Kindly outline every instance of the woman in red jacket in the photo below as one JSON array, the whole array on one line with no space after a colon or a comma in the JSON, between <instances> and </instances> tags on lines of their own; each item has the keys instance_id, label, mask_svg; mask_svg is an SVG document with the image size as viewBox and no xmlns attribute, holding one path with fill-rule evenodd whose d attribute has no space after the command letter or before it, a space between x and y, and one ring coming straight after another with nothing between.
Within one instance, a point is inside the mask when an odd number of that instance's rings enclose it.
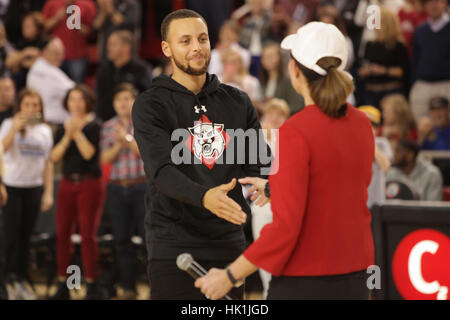
<instances>
[{"instance_id":1,"label":"woman in red jacket","mask_svg":"<svg viewBox=\"0 0 450 320\"><path fill-rule=\"evenodd\" d=\"M369 290L366 284L367 277L366 268L374 263L374 247L370 223L372 218L366 205L371 177L371 168L374 157L374 138L369 120L363 113L346 103L346 98L354 89L351 77L343 71L347 62L347 48L345 38L335 26L319 22L312 22L300 28L295 34L283 39L282 48L291 50L289 69L290 78L294 88L305 98L305 109L293 116L279 129L279 154L275 156L274 172L269 179L270 188L266 186L266 181L259 178L244 178L239 182L253 184L254 198L259 197L258 203L264 204L268 200L263 197L269 193L273 212L273 221L262 230L259 238L237 259L225 269L211 269L207 275L197 280L195 284L209 299L219 299L250 274L261 268L273 274L268 299L369 299Z\"/></svg>"}]
</instances>

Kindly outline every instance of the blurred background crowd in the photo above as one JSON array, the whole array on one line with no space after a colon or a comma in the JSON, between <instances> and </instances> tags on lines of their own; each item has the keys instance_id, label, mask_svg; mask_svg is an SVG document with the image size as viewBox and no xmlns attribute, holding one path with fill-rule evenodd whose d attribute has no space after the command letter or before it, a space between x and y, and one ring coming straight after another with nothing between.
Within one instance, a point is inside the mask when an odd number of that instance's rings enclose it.
<instances>
[{"instance_id":1,"label":"blurred background crowd","mask_svg":"<svg viewBox=\"0 0 450 320\"><path fill-rule=\"evenodd\" d=\"M0 298L29 299L48 297L50 292L39 292L35 284L43 281L49 287L58 276L60 283L67 277L66 268L71 264L82 265L87 299L112 298L134 299L139 295L136 286L145 269L145 249L143 245L145 174L133 133L130 115L135 97L149 87L152 79L162 74L171 74L171 63L161 52L159 29L163 18L174 9L188 8L199 12L208 23L211 46L210 73L216 74L222 82L240 88L248 94L257 111L268 142L273 148L276 141L269 130L279 128L285 120L305 107L303 99L291 86L287 72L288 55L280 49L280 40L311 20L335 24L347 39L349 57L346 69L353 75L356 91L347 101L367 114L372 123L376 141L376 149L368 206L380 205L385 199L450 201L450 26L448 0L175 0L0 0L0 137L2 145L0 201L2 206L0 233ZM271 220L270 206L261 209L251 206L259 218L247 226L249 242L258 235L263 225ZM75 12L80 14L80 29L70 29L67 22ZM379 28L371 28L372 10L372 4L379 10ZM55 298L71 298L67 288L56 286ZM264 290L267 285L267 275L261 272ZM66 12L70 5L76 5L79 11Z\"/></svg>"}]
</instances>

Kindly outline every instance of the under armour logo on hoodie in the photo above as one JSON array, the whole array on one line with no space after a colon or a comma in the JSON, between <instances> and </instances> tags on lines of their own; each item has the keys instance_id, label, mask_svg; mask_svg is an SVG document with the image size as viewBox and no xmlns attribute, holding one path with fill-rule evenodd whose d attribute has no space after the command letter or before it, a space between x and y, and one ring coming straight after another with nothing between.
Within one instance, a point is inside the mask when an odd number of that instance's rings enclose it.
<instances>
[{"instance_id":1,"label":"under armour logo on hoodie","mask_svg":"<svg viewBox=\"0 0 450 320\"><path fill-rule=\"evenodd\" d=\"M194 106L195 113L199 114L200 112L200 110L205 113L206 111L207 113L207 110L205 106L203 104L200 109L198 106Z\"/></svg>"}]
</instances>

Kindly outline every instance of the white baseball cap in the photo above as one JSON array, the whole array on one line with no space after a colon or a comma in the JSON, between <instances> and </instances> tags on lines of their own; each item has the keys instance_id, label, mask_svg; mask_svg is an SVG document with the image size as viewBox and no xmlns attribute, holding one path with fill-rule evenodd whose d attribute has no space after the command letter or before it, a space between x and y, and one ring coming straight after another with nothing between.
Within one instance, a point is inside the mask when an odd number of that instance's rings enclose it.
<instances>
[{"instance_id":1,"label":"white baseball cap","mask_svg":"<svg viewBox=\"0 0 450 320\"><path fill-rule=\"evenodd\" d=\"M335 57L340 59L341 63L337 69L344 71L347 64L348 56L348 50L347 43L344 36L335 25L319 22L311 22L298 29L296 33L285 37L281 43L282 49L291 50L292 55L299 63L308 68L323 76L327 75L327 70L320 67L317 63L321 58L328 57Z\"/></svg>"}]
</instances>

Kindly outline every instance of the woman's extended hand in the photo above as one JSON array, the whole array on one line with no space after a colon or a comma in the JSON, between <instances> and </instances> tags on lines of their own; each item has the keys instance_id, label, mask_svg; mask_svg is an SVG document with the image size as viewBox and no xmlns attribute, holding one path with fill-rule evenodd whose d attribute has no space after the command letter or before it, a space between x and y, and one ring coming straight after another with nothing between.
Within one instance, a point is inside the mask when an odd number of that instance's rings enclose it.
<instances>
[{"instance_id":1,"label":"woman's extended hand","mask_svg":"<svg viewBox=\"0 0 450 320\"><path fill-rule=\"evenodd\" d=\"M264 191L265 187L268 182L268 180L257 177L247 177L237 180L242 184L251 184L252 186L248 192L252 195L250 199L252 201L256 200L255 204L262 207L263 206L270 202L270 198L266 198Z\"/></svg>"}]
</instances>

